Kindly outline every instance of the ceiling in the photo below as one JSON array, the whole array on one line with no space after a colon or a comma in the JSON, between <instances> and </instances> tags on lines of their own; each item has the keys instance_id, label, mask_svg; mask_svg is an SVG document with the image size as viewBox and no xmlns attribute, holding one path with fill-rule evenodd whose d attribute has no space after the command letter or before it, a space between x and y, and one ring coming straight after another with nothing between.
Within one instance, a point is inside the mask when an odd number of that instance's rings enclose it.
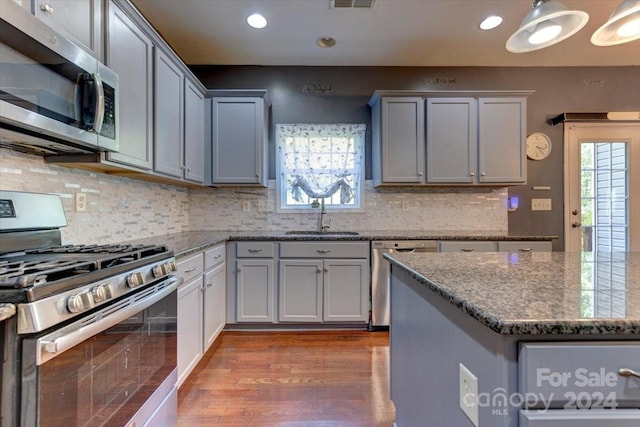
<instances>
[{"instance_id":1,"label":"ceiling","mask_svg":"<svg viewBox=\"0 0 640 427\"><path fill-rule=\"evenodd\" d=\"M187 64L244 65L369 66L613 66L640 65L640 40L612 47L598 47L590 44L590 37L597 28L605 22L621 0L561 0L569 8L586 11L590 17L586 26L572 37L551 47L528 53L516 54L506 51L505 43L531 8L531 0L376 0L373 9L330 9L331 0L131 0ZM500 14L504 19L503 24L494 30L483 31L478 28L479 22L489 14ZM260 31L246 25L246 17L255 11L263 14L270 24ZM333 48L322 49L316 44L317 38L327 36L333 37L338 41Z\"/></svg>"}]
</instances>

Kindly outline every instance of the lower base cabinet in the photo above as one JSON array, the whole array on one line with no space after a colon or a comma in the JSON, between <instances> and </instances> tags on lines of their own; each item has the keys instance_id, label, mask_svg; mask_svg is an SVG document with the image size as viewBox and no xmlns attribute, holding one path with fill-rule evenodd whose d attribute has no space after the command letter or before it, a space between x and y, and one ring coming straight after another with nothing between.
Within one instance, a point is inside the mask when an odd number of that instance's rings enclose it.
<instances>
[{"instance_id":1,"label":"lower base cabinet","mask_svg":"<svg viewBox=\"0 0 640 427\"><path fill-rule=\"evenodd\" d=\"M520 427L629 427L636 427L640 425L640 409L624 409L608 410L589 409L585 410L550 410L546 411L528 410L520 411Z\"/></svg>"},{"instance_id":2,"label":"lower base cabinet","mask_svg":"<svg viewBox=\"0 0 640 427\"><path fill-rule=\"evenodd\" d=\"M178 385L182 384L188 375L193 369L201 358L203 353L202 346L202 288L203 278L201 276L188 283L182 285L178 290L177 314L178 318L177 335L177 341L178 349L177 353L178 367Z\"/></svg>"}]
</instances>

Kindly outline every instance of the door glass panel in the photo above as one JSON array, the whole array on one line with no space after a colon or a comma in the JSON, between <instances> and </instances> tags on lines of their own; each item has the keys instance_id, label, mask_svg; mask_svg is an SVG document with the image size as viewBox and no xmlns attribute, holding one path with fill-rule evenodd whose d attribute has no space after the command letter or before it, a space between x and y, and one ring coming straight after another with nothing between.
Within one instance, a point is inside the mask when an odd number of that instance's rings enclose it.
<instances>
[{"instance_id":1,"label":"door glass panel","mask_svg":"<svg viewBox=\"0 0 640 427\"><path fill-rule=\"evenodd\" d=\"M626 251L628 247L628 191L627 142L581 142L581 196L582 250L587 252L594 251Z\"/></svg>"},{"instance_id":2,"label":"door glass panel","mask_svg":"<svg viewBox=\"0 0 640 427\"><path fill-rule=\"evenodd\" d=\"M626 314L626 282L627 278L626 263L626 254L622 253L594 252L584 252L582 256L581 271L581 317L586 318L624 318Z\"/></svg>"}]
</instances>

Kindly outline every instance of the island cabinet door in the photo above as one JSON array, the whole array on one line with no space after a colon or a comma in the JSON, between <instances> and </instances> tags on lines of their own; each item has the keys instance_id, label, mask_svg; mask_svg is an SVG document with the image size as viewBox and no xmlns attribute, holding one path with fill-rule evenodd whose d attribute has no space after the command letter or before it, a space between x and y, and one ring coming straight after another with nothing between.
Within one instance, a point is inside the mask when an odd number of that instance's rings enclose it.
<instances>
[{"instance_id":1,"label":"island cabinet door","mask_svg":"<svg viewBox=\"0 0 640 427\"><path fill-rule=\"evenodd\" d=\"M548 411L526 410L520 411L520 427L638 427L640 424L640 409L595 410L579 410L549 410Z\"/></svg>"}]
</instances>

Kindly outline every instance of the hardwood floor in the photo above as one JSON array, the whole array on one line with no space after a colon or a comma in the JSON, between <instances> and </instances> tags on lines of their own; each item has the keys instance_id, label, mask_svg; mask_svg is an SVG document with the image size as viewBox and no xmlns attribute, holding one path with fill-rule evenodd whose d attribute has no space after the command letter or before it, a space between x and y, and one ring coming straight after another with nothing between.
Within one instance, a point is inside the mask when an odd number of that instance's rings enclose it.
<instances>
[{"instance_id":1,"label":"hardwood floor","mask_svg":"<svg viewBox=\"0 0 640 427\"><path fill-rule=\"evenodd\" d=\"M392 426L395 412L389 397L389 336L387 332L345 331L324 332L223 332L219 347L209 351L179 390L178 426L229 426L344 427L348 426L385 427Z\"/></svg>"}]
</instances>

